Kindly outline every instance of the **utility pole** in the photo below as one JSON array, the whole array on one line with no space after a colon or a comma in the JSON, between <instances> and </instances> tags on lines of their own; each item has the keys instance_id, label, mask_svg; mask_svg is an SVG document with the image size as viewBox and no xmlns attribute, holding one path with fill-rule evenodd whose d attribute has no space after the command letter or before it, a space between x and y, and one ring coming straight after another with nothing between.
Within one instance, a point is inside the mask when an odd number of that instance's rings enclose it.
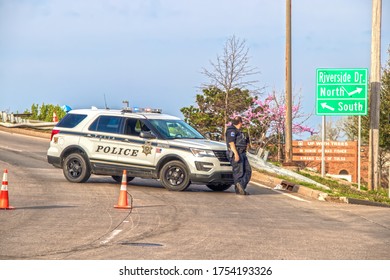
<instances>
[{"instance_id":1,"label":"utility pole","mask_svg":"<svg viewBox=\"0 0 390 280\"><path fill-rule=\"evenodd\" d=\"M292 93L291 84L292 86L291 77L291 18L291 0L286 0L286 78L285 82L286 92L286 106L285 129L285 163L289 164L292 163Z\"/></svg>"},{"instance_id":2,"label":"utility pole","mask_svg":"<svg viewBox=\"0 0 390 280\"><path fill-rule=\"evenodd\" d=\"M380 59L381 45L381 23L382 5L381 0L372 0L372 27L371 50L371 62L370 85L370 119L369 142L369 172L368 188L371 190L378 189L380 184L379 179L379 136L380 110L380 101L381 79L381 63Z\"/></svg>"}]
</instances>

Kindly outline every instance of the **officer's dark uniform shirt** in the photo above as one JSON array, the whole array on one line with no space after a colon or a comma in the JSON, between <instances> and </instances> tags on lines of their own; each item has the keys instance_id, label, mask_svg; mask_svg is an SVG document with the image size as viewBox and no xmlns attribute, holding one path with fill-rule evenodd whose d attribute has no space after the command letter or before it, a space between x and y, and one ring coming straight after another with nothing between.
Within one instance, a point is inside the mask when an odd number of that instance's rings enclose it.
<instances>
[{"instance_id":1,"label":"officer's dark uniform shirt","mask_svg":"<svg viewBox=\"0 0 390 280\"><path fill-rule=\"evenodd\" d=\"M230 149L229 143L232 142L234 142L238 151L240 153L245 151L247 146L247 140L245 134L243 133L234 126L232 125L227 128L226 135L226 141L228 149Z\"/></svg>"}]
</instances>

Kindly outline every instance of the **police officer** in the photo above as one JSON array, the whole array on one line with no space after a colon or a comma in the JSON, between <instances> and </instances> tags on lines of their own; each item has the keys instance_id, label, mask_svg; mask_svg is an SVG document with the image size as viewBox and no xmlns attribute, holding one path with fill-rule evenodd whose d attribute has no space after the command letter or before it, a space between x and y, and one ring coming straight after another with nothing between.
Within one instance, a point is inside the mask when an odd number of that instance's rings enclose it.
<instances>
[{"instance_id":1,"label":"police officer","mask_svg":"<svg viewBox=\"0 0 390 280\"><path fill-rule=\"evenodd\" d=\"M233 169L233 176L235 187L236 194L246 195L250 194L245 190L251 178L252 170L250 165L246 154L246 150L248 145L248 141L245 135L241 130L242 126L242 119L240 116L236 116L232 121L232 125L227 128L225 137L227 145L228 151L228 157Z\"/></svg>"}]
</instances>

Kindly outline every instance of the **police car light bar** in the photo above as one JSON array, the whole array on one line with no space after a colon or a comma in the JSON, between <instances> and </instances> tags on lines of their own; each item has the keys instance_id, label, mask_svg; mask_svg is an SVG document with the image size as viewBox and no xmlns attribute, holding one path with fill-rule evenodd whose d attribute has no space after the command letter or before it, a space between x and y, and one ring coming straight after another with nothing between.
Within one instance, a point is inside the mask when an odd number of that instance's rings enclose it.
<instances>
[{"instance_id":1,"label":"police car light bar","mask_svg":"<svg viewBox=\"0 0 390 280\"><path fill-rule=\"evenodd\" d=\"M146 108L132 107L134 108L126 108L122 109L122 112L124 113L128 112L126 113L162 113L162 109Z\"/></svg>"}]
</instances>

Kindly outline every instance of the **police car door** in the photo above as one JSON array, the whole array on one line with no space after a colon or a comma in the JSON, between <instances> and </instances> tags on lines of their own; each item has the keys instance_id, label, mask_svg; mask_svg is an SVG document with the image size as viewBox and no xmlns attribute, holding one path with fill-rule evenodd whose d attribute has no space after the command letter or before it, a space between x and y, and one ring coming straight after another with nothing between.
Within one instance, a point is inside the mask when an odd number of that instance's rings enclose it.
<instances>
[{"instance_id":1,"label":"police car door","mask_svg":"<svg viewBox=\"0 0 390 280\"><path fill-rule=\"evenodd\" d=\"M100 169L105 170L115 169L115 163L117 160L117 156L119 149L119 144L121 140L122 125L125 118L119 116L103 115L97 118L90 126L86 135L79 141L81 141L80 145L88 150L87 152L90 156L91 163L95 169L100 170Z\"/></svg>"},{"instance_id":2,"label":"police car door","mask_svg":"<svg viewBox=\"0 0 390 280\"><path fill-rule=\"evenodd\" d=\"M152 174L155 170L155 161L154 163L156 152L156 140L148 138L141 138L141 132L146 132L150 131L142 119L132 118L126 118L124 129L123 139L120 144L121 153L118 153L118 163L125 166L128 171L130 176L144 176L148 174Z\"/></svg>"}]
</instances>

